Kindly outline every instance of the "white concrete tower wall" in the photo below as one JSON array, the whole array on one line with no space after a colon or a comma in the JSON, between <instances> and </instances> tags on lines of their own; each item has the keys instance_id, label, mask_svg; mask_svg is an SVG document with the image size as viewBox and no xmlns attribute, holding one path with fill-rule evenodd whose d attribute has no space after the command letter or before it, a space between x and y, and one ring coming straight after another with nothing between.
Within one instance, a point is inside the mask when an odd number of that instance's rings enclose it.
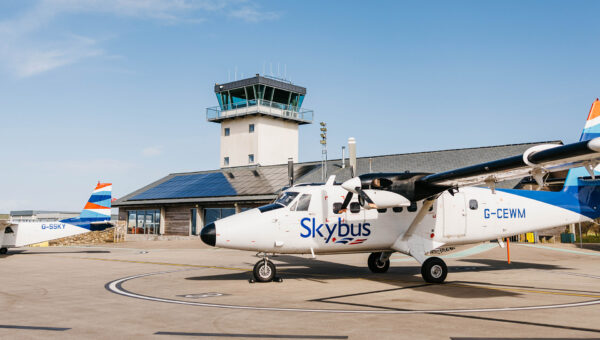
<instances>
[{"instance_id":1,"label":"white concrete tower wall","mask_svg":"<svg viewBox=\"0 0 600 340\"><path fill-rule=\"evenodd\" d=\"M221 138L220 161L221 167L227 167L244 166L252 164L269 165L285 163L289 157L294 158L294 162L298 162L298 124L294 122L278 119L272 117L256 116L248 116L224 121L223 120L221 128ZM254 155L254 163L249 163L249 155ZM254 123L254 131L250 133L250 125ZM226 136L225 130L229 128L229 135ZM229 160L229 164L225 164L226 156Z\"/></svg>"}]
</instances>

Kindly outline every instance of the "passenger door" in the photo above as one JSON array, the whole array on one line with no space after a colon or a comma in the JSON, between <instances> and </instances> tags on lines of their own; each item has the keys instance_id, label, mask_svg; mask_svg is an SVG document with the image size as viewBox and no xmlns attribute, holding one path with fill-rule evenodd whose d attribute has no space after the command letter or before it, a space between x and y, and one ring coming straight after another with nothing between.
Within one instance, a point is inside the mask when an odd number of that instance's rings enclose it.
<instances>
[{"instance_id":1,"label":"passenger door","mask_svg":"<svg viewBox=\"0 0 600 340\"><path fill-rule=\"evenodd\" d=\"M467 223L466 218L466 198L464 193L460 192L456 192L454 195L446 194L443 197L443 203L444 237L452 237L465 236Z\"/></svg>"}]
</instances>

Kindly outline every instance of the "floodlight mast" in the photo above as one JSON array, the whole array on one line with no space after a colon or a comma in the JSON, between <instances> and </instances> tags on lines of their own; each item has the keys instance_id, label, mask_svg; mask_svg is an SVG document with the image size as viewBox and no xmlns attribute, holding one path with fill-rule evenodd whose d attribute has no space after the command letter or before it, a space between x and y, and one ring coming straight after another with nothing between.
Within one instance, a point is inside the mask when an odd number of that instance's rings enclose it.
<instances>
[{"instance_id":1,"label":"floodlight mast","mask_svg":"<svg viewBox=\"0 0 600 340\"><path fill-rule=\"evenodd\" d=\"M320 143L322 146L322 161L321 165L322 181L325 181L325 179L327 175L327 130L326 123L324 122L320 122L320 127L321 125L320 132L321 130L320 136L321 138Z\"/></svg>"}]
</instances>

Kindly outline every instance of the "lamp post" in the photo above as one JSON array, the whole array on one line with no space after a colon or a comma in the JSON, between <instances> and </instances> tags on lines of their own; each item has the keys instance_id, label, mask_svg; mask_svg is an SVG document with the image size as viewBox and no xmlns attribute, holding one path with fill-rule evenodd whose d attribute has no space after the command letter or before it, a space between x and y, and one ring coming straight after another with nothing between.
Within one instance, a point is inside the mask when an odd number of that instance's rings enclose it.
<instances>
[{"instance_id":1,"label":"lamp post","mask_svg":"<svg viewBox=\"0 0 600 340\"><path fill-rule=\"evenodd\" d=\"M320 122L320 127L321 125L320 132L321 130L320 136L321 138L320 143L322 146L322 181L324 181L327 174L327 132L326 123L324 122Z\"/></svg>"}]
</instances>

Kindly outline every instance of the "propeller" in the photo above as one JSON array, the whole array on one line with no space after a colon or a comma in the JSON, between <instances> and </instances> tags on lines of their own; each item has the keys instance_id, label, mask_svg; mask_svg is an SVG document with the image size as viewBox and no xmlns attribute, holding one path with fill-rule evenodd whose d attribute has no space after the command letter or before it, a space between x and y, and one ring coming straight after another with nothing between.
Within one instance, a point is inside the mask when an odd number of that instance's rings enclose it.
<instances>
[{"instance_id":1,"label":"propeller","mask_svg":"<svg viewBox=\"0 0 600 340\"><path fill-rule=\"evenodd\" d=\"M376 209L376 206L372 200L362 189L362 183L360 177L353 177L353 178L343 183L342 187L349 192L346 196L341 208L340 207L340 212L345 212L352 198L354 193L358 194L359 202L364 208L365 204L372 209Z\"/></svg>"}]
</instances>

